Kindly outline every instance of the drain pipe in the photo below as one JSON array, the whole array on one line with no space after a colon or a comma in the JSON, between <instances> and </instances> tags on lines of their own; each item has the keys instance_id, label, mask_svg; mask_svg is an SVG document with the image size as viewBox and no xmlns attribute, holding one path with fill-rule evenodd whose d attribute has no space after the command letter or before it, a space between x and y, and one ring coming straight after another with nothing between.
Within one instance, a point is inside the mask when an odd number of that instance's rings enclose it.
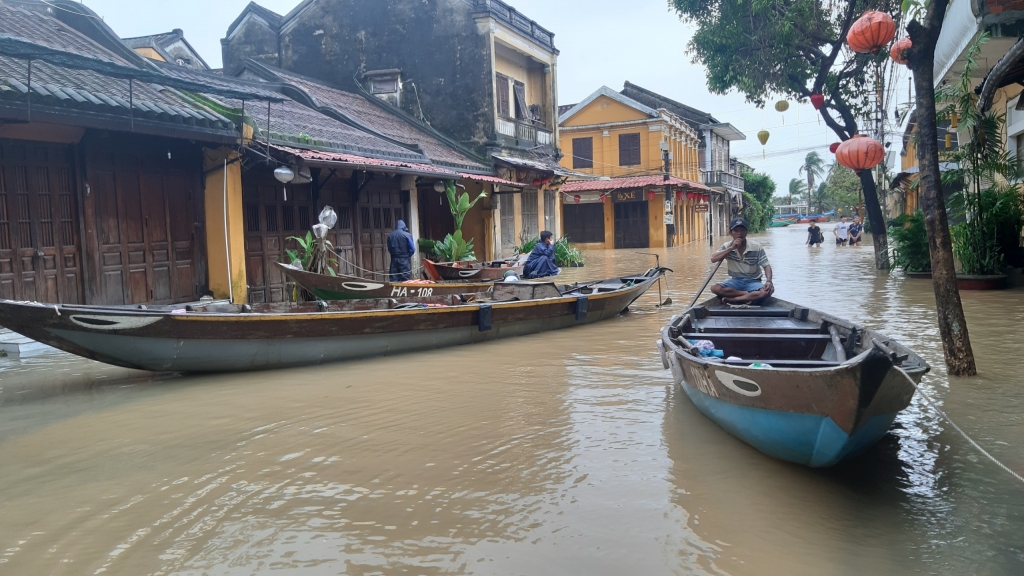
<instances>
[{"instance_id":1,"label":"drain pipe","mask_svg":"<svg viewBox=\"0 0 1024 576\"><path fill-rule=\"evenodd\" d=\"M225 158L223 169L223 219L225 246L225 255L227 268L228 290L229 302L233 304L233 290L232 273L230 261L230 250L228 228L227 201L227 161Z\"/></svg>"}]
</instances>

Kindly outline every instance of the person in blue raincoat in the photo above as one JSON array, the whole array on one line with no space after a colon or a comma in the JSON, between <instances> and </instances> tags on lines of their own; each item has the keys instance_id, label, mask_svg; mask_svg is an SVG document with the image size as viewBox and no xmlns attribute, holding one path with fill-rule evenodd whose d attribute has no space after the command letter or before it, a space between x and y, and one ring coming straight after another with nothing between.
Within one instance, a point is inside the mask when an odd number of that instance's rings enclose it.
<instances>
[{"instance_id":1,"label":"person in blue raincoat","mask_svg":"<svg viewBox=\"0 0 1024 576\"><path fill-rule=\"evenodd\" d=\"M391 259L389 277L392 282L409 281L411 276L411 258L415 253L415 244L412 236L403 220L398 220L396 229L387 237L387 246Z\"/></svg>"},{"instance_id":2,"label":"person in blue raincoat","mask_svg":"<svg viewBox=\"0 0 1024 576\"><path fill-rule=\"evenodd\" d=\"M524 278L531 279L554 276L560 274L560 269L555 265L553 232L547 231L543 231L540 236L540 240L535 246L528 259L524 269Z\"/></svg>"}]
</instances>

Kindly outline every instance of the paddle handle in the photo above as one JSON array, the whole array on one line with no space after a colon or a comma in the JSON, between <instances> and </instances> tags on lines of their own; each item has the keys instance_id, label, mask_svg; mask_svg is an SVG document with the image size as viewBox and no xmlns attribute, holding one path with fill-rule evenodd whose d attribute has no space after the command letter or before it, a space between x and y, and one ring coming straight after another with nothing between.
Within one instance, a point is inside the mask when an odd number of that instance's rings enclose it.
<instances>
[{"instance_id":1,"label":"paddle handle","mask_svg":"<svg viewBox=\"0 0 1024 576\"><path fill-rule=\"evenodd\" d=\"M692 308L696 303L705 289L706 289L724 261L724 259L718 262L713 270L705 282L700 290L698 291L690 305L689 308Z\"/></svg>"}]
</instances>

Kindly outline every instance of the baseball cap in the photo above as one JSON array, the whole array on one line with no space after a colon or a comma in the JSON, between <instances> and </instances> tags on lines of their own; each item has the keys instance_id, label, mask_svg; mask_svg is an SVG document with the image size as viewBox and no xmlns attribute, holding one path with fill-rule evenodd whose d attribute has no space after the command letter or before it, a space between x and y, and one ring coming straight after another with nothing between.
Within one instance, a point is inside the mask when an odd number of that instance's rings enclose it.
<instances>
[{"instance_id":1,"label":"baseball cap","mask_svg":"<svg viewBox=\"0 0 1024 576\"><path fill-rule=\"evenodd\" d=\"M731 220L729 230L732 230L736 228L741 226L745 228L749 228L747 222L744 218L740 217L736 217Z\"/></svg>"}]
</instances>

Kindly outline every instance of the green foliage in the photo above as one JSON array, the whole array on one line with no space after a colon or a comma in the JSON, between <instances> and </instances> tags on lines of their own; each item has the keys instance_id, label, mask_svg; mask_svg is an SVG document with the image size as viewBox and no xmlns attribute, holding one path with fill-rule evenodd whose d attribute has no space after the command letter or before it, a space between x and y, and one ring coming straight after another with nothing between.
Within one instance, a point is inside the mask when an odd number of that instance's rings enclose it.
<instances>
[{"instance_id":1,"label":"green foliage","mask_svg":"<svg viewBox=\"0 0 1024 576\"><path fill-rule=\"evenodd\" d=\"M297 261L300 263L303 270L308 270L314 253L315 239L312 232L307 231L305 237L300 237L294 236L288 237L288 240L295 240L298 246L299 250L286 249L286 255L289 261L293 263Z\"/></svg>"},{"instance_id":2,"label":"green foliage","mask_svg":"<svg viewBox=\"0 0 1024 576\"><path fill-rule=\"evenodd\" d=\"M585 261L581 251L577 248L571 245L568 237L564 236L555 241L553 246L556 266L563 267L577 265L583 265ZM516 246L514 249L516 255L527 254L531 253L536 245L540 241L539 237L535 237L527 241L521 246Z\"/></svg>"},{"instance_id":3,"label":"green foliage","mask_svg":"<svg viewBox=\"0 0 1024 576\"><path fill-rule=\"evenodd\" d=\"M821 207L822 212L833 210L842 210L846 213L851 212L852 207L858 205L862 187L861 181L855 172L835 162L831 165L828 176L825 182L825 189Z\"/></svg>"},{"instance_id":4,"label":"green foliage","mask_svg":"<svg viewBox=\"0 0 1024 576\"><path fill-rule=\"evenodd\" d=\"M747 192L743 192L744 204L744 208L742 212L743 217L747 220L749 233L755 233L762 232L770 226L774 213L774 205L770 203L766 204L761 203L751 194Z\"/></svg>"},{"instance_id":5,"label":"green foliage","mask_svg":"<svg viewBox=\"0 0 1024 576\"><path fill-rule=\"evenodd\" d=\"M746 171L743 175L745 191L755 198L761 205L772 205L772 199L776 191L776 184L772 178L767 174L750 171Z\"/></svg>"},{"instance_id":6,"label":"green foliage","mask_svg":"<svg viewBox=\"0 0 1024 576\"><path fill-rule=\"evenodd\" d=\"M788 188L788 194L793 200L798 202L806 195L807 187L805 182L796 178L790 180Z\"/></svg>"},{"instance_id":7,"label":"green foliage","mask_svg":"<svg viewBox=\"0 0 1024 576\"><path fill-rule=\"evenodd\" d=\"M827 182L821 182L812 194L809 195L808 203L809 205L808 211L816 213L823 213L829 211L824 208L827 202Z\"/></svg>"},{"instance_id":8,"label":"green foliage","mask_svg":"<svg viewBox=\"0 0 1024 576\"><path fill-rule=\"evenodd\" d=\"M892 227L888 237L896 244L892 248L892 266L900 268L907 272L929 272L931 268L928 240L923 211L919 210L914 215L903 215L891 221Z\"/></svg>"},{"instance_id":9,"label":"green foliage","mask_svg":"<svg viewBox=\"0 0 1024 576\"><path fill-rule=\"evenodd\" d=\"M799 169L798 173L806 175L807 181L805 192L809 205L813 192L815 189L814 182L825 174L825 162L816 151L812 151L807 154L805 158L804 163Z\"/></svg>"},{"instance_id":10,"label":"green foliage","mask_svg":"<svg viewBox=\"0 0 1024 576\"><path fill-rule=\"evenodd\" d=\"M458 194L454 180L449 180L445 182L445 192L449 203L449 207L455 222L455 231L461 231L463 222L465 217L471 208L479 201L487 196L486 192L482 192L472 201L469 200L469 194L465 192Z\"/></svg>"},{"instance_id":11,"label":"green foliage","mask_svg":"<svg viewBox=\"0 0 1024 576\"><path fill-rule=\"evenodd\" d=\"M453 234L449 234L441 241L420 238L418 243L422 252L430 254L439 262L475 261L476 257L474 251L474 239L465 240L460 229Z\"/></svg>"},{"instance_id":12,"label":"green foliage","mask_svg":"<svg viewBox=\"0 0 1024 576\"><path fill-rule=\"evenodd\" d=\"M938 121L958 121L958 131L966 135L955 150L940 152L942 160L953 163L957 167L942 174L944 183L963 186L964 190L950 197L949 211L964 217L964 222L951 228L953 251L963 273L970 275L1001 274L1005 257L1017 258L1020 231L1024 221L1021 209L1021 193L1014 187L1003 182L1016 180L1019 170L1016 158L1007 151L1003 139L1005 114L992 111L981 112L977 107L973 73L978 69L978 56L989 35L983 33L968 49L963 70L957 80L937 90Z\"/></svg>"}]
</instances>

